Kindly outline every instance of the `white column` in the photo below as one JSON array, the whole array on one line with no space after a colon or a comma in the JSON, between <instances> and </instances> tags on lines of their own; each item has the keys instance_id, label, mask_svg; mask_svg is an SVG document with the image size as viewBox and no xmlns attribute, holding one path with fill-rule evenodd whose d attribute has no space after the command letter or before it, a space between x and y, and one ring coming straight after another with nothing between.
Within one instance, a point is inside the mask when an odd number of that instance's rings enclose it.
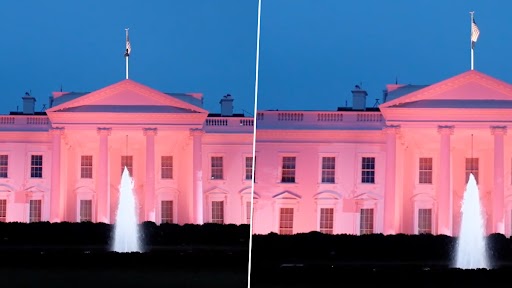
<instances>
[{"instance_id":1,"label":"white column","mask_svg":"<svg viewBox=\"0 0 512 288\"><path fill-rule=\"evenodd\" d=\"M439 187L437 192L438 212L438 225L437 233L452 236L453 231L452 228L453 219L452 206L451 177L451 148L450 139L453 132L453 126L439 126L438 131L441 136L440 143L440 148Z\"/></svg>"},{"instance_id":2,"label":"white column","mask_svg":"<svg viewBox=\"0 0 512 288\"><path fill-rule=\"evenodd\" d=\"M193 171L193 200L194 222L196 224L203 224L204 220L203 215L203 207L204 202L202 180L202 136L205 132L201 129L191 129L190 131L192 136L193 146L193 165L192 163Z\"/></svg>"},{"instance_id":3,"label":"white column","mask_svg":"<svg viewBox=\"0 0 512 288\"><path fill-rule=\"evenodd\" d=\"M492 192L492 227L493 231L488 231L489 233L498 233L505 234L504 204L504 156L504 135L506 135L507 130L507 126L495 126L491 128L491 134L494 135L494 184L494 188Z\"/></svg>"},{"instance_id":4,"label":"white column","mask_svg":"<svg viewBox=\"0 0 512 288\"><path fill-rule=\"evenodd\" d=\"M111 134L111 128L98 128L97 131L100 137L99 142L99 156L97 182L97 190L96 188L97 196L96 200L97 212L97 217L96 222L110 223L110 199L108 175L108 163L109 165L108 156L108 138Z\"/></svg>"},{"instance_id":5,"label":"white column","mask_svg":"<svg viewBox=\"0 0 512 288\"><path fill-rule=\"evenodd\" d=\"M52 160L51 183L51 191L50 220L52 222L58 222L62 221L63 213L63 206L61 202L61 189L60 185L61 175L61 139L63 134L64 128L58 127L60 128L52 128L50 131L52 135Z\"/></svg>"},{"instance_id":6,"label":"white column","mask_svg":"<svg viewBox=\"0 0 512 288\"><path fill-rule=\"evenodd\" d=\"M155 217L155 205L154 201L155 197L155 137L157 134L157 128L144 128L143 133L146 138L146 165L145 190L144 188L145 196L145 213L146 221L156 222Z\"/></svg>"},{"instance_id":7,"label":"white column","mask_svg":"<svg viewBox=\"0 0 512 288\"><path fill-rule=\"evenodd\" d=\"M388 126L383 129L386 134L386 168L385 177L384 212L384 235L396 234L397 225L396 217L397 213L396 208L396 142L397 134L399 130L399 126Z\"/></svg>"}]
</instances>

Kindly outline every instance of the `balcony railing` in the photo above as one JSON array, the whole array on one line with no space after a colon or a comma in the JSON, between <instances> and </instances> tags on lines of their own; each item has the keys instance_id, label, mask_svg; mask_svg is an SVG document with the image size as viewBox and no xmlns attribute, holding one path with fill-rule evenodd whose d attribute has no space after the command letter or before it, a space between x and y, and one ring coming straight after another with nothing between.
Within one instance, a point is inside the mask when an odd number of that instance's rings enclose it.
<instances>
[{"instance_id":1,"label":"balcony railing","mask_svg":"<svg viewBox=\"0 0 512 288\"><path fill-rule=\"evenodd\" d=\"M0 117L0 131L46 131L50 126L50 122L47 116L20 115L19 115L5 115Z\"/></svg>"},{"instance_id":2,"label":"balcony railing","mask_svg":"<svg viewBox=\"0 0 512 288\"><path fill-rule=\"evenodd\" d=\"M245 133L243 132L252 133L254 124L254 119L250 117L208 117L205 122L204 126L206 132L225 132L227 133L232 132Z\"/></svg>"},{"instance_id":3,"label":"balcony railing","mask_svg":"<svg viewBox=\"0 0 512 288\"><path fill-rule=\"evenodd\" d=\"M257 117L257 128L260 129L381 129L384 124L384 118L380 112L352 111L259 111Z\"/></svg>"}]
</instances>

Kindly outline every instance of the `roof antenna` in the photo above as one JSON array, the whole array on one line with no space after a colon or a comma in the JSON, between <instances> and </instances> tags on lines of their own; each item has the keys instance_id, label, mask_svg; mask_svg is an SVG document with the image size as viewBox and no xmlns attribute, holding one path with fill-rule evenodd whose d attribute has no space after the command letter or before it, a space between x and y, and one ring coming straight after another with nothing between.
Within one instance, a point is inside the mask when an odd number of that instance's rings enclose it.
<instances>
[{"instance_id":1,"label":"roof antenna","mask_svg":"<svg viewBox=\"0 0 512 288\"><path fill-rule=\"evenodd\" d=\"M398 85L398 77L396 76L395 84Z\"/></svg>"},{"instance_id":2,"label":"roof antenna","mask_svg":"<svg viewBox=\"0 0 512 288\"><path fill-rule=\"evenodd\" d=\"M60 86L60 92L64 91L63 90L62 83Z\"/></svg>"},{"instance_id":3,"label":"roof antenna","mask_svg":"<svg viewBox=\"0 0 512 288\"><path fill-rule=\"evenodd\" d=\"M379 98L376 98L376 101L373 107L374 107L374 108L379 106L380 105L379 100Z\"/></svg>"}]
</instances>

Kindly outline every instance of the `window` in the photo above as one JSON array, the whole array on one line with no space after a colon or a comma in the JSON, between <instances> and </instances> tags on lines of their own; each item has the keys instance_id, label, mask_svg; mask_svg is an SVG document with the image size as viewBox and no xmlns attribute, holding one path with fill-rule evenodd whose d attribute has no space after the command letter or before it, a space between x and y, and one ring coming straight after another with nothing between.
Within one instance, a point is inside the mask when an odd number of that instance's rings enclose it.
<instances>
[{"instance_id":1,"label":"window","mask_svg":"<svg viewBox=\"0 0 512 288\"><path fill-rule=\"evenodd\" d=\"M279 234L285 235L289 235L293 234L293 215L294 209L292 208L280 208L279 230Z\"/></svg>"},{"instance_id":2,"label":"window","mask_svg":"<svg viewBox=\"0 0 512 288\"><path fill-rule=\"evenodd\" d=\"M8 178L8 155L0 155L0 178Z\"/></svg>"},{"instance_id":3,"label":"window","mask_svg":"<svg viewBox=\"0 0 512 288\"><path fill-rule=\"evenodd\" d=\"M43 166L43 156L41 155L31 155L31 168L30 172L31 174L31 178L42 178Z\"/></svg>"},{"instance_id":4,"label":"window","mask_svg":"<svg viewBox=\"0 0 512 288\"><path fill-rule=\"evenodd\" d=\"M361 182L364 183L375 183L375 157L362 157L361 176Z\"/></svg>"},{"instance_id":5,"label":"window","mask_svg":"<svg viewBox=\"0 0 512 288\"><path fill-rule=\"evenodd\" d=\"M161 159L161 178L164 179L173 179L173 156L162 156Z\"/></svg>"},{"instance_id":6,"label":"window","mask_svg":"<svg viewBox=\"0 0 512 288\"><path fill-rule=\"evenodd\" d=\"M418 234L431 234L432 232L432 209L418 209Z\"/></svg>"},{"instance_id":7,"label":"window","mask_svg":"<svg viewBox=\"0 0 512 288\"><path fill-rule=\"evenodd\" d=\"M295 177L296 161L296 157L283 157L282 160L282 171L281 182L286 183L295 183Z\"/></svg>"},{"instance_id":8,"label":"window","mask_svg":"<svg viewBox=\"0 0 512 288\"><path fill-rule=\"evenodd\" d=\"M212 223L224 224L224 201L212 201Z\"/></svg>"},{"instance_id":9,"label":"window","mask_svg":"<svg viewBox=\"0 0 512 288\"><path fill-rule=\"evenodd\" d=\"M30 200L29 203L29 222L40 222L41 220L41 200Z\"/></svg>"},{"instance_id":10,"label":"window","mask_svg":"<svg viewBox=\"0 0 512 288\"><path fill-rule=\"evenodd\" d=\"M80 200L80 222L92 222L92 200Z\"/></svg>"},{"instance_id":11,"label":"window","mask_svg":"<svg viewBox=\"0 0 512 288\"><path fill-rule=\"evenodd\" d=\"M131 177L133 177L133 156L121 156L121 175L123 172L126 166Z\"/></svg>"},{"instance_id":12,"label":"window","mask_svg":"<svg viewBox=\"0 0 512 288\"><path fill-rule=\"evenodd\" d=\"M215 157L211 157L211 179L214 180L222 180L223 178L223 157L219 156L213 156Z\"/></svg>"},{"instance_id":13,"label":"window","mask_svg":"<svg viewBox=\"0 0 512 288\"><path fill-rule=\"evenodd\" d=\"M329 234L333 234L334 211L334 208L321 208L320 211L320 232L322 233Z\"/></svg>"},{"instance_id":14,"label":"window","mask_svg":"<svg viewBox=\"0 0 512 288\"><path fill-rule=\"evenodd\" d=\"M335 157L322 157L322 174L321 178L322 183L335 183Z\"/></svg>"},{"instance_id":15,"label":"window","mask_svg":"<svg viewBox=\"0 0 512 288\"><path fill-rule=\"evenodd\" d=\"M361 235L366 234L373 234L374 218L374 212L373 208L364 208L360 210L360 233Z\"/></svg>"},{"instance_id":16,"label":"window","mask_svg":"<svg viewBox=\"0 0 512 288\"><path fill-rule=\"evenodd\" d=\"M245 157L245 180L251 180L252 178L252 173L253 157Z\"/></svg>"},{"instance_id":17,"label":"window","mask_svg":"<svg viewBox=\"0 0 512 288\"><path fill-rule=\"evenodd\" d=\"M6 222L6 220L7 200L3 199L1 200L0 201L0 222Z\"/></svg>"},{"instance_id":18,"label":"window","mask_svg":"<svg viewBox=\"0 0 512 288\"><path fill-rule=\"evenodd\" d=\"M246 224L251 224L251 201L246 201Z\"/></svg>"},{"instance_id":19,"label":"window","mask_svg":"<svg viewBox=\"0 0 512 288\"><path fill-rule=\"evenodd\" d=\"M81 158L81 178L84 179L92 179L92 172L93 168L92 155L82 155Z\"/></svg>"},{"instance_id":20,"label":"window","mask_svg":"<svg viewBox=\"0 0 512 288\"><path fill-rule=\"evenodd\" d=\"M171 200L164 200L166 201L161 201L161 223L174 223L173 214L173 201Z\"/></svg>"},{"instance_id":21,"label":"window","mask_svg":"<svg viewBox=\"0 0 512 288\"><path fill-rule=\"evenodd\" d=\"M469 180L469 175L472 173L474 176L477 183L478 183L479 175L479 159L477 158L466 158L466 162L465 166L466 166L465 180L466 178L465 182L466 184Z\"/></svg>"},{"instance_id":22,"label":"window","mask_svg":"<svg viewBox=\"0 0 512 288\"><path fill-rule=\"evenodd\" d=\"M432 162L432 158L419 158L419 183L422 184L432 184L432 171L433 167Z\"/></svg>"}]
</instances>

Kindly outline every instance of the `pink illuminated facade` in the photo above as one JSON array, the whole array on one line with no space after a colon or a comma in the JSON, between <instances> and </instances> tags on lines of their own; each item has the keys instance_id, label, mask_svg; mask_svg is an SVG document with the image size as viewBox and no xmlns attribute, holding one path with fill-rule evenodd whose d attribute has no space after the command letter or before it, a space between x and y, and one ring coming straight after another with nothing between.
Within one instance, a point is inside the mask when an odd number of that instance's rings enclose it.
<instances>
[{"instance_id":1,"label":"pink illuminated facade","mask_svg":"<svg viewBox=\"0 0 512 288\"><path fill-rule=\"evenodd\" d=\"M220 100L222 113L210 114L202 108L203 95L191 93L163 93L131 80L124 80L91 93L54 92L46 112L34 112L35 98L27 94L23 99L23 111L0 116L0 221L32 222L36 221L69 222L87 221L113 223L117 206L122 167L127 166L134 180L140 221L183 223L204 223L208 222L241 224L248 223L247 214L250 201L253 130L254 118L233 113L233 98L228 94Z\"/></svg>"},{"instance_id":2,"label":"pink illuminated facade","mask_svg":"<svg viewBox=\"0 0 512 288\"><path fill-rule=\"evenodd\" d=\"M366 108L367 92L357 87L353 91L353 108L340 108L336 111L260 111L257 116L256 158L253 233L264 234L271 232L287 234L315 231L338 234L395 233L415 234L424 233L459 235L461 201L470 172L476 175L485 211L487 233L499 232L508 235L512 234L512 139L506 128L512 121L512 85L472 70L432 85L387 85L382 103L378 108Z\"/></svg>"}]
</instances>

